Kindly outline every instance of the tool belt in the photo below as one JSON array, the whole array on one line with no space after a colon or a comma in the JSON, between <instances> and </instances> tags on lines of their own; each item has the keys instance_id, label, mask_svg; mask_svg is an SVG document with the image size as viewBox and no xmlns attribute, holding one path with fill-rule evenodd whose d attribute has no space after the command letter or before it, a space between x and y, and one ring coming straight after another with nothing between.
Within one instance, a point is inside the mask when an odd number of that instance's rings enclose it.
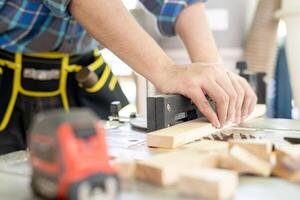
<instances>
[{"instance_id":1,"label":"tool belt","mask_svg":"<svg viewBox=\"0 0 300 200\"><path fill-rule=\"evenodd\" d=\"M95 111L101 116L102 109L98 110L97 105L102 102L94 95L98 92L106 85L106 90L113 91L117 86L120 94L112 95L115 98L120 98L124 106L128 104L128 101L121 91L117 82L117 78L111 73L111 69L104 61L98 50L97 49L92 52L85 55L71 56L67 54L55 52L45 53L33 53L29 54L15 53L0 50L0 132L6 128L9 122L17 100L19 95L23 95L33 97L49 97L60 96L63 108L68 112L70 109L68 89L70 86L70 82L78 88L78 106L88 106L96 109ZM92 87L84 88L81 85L74 81L75 73L79 72L83 67L86 67L90 70L95 72L99 75L99 79ZM81 61L84 56L85 62ZM89 59L88 65L84 64L88 61ZM106 99L108 101L114 99Z\"/></svg>"}]
</instances>

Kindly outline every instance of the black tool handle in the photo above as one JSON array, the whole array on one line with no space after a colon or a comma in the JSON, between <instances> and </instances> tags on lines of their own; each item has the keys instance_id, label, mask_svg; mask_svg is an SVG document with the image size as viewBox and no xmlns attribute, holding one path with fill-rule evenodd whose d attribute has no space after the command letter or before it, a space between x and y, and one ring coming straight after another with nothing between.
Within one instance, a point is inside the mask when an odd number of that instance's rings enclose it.
<instances>
[{"instance_id":1,"label":"black tool handle","mask_svg":"<svg viewBox=\"0 0 300 200\"><path fill-rule=\"evenodd\" d=\"M119 111L121 110L122 106L120 101L113 101L112 103L111 101L110 108L111 116L114 117L118 117L119 115Z\"/></svg>"},{"instance_id":2,"label":"black tool handle","mask_svg":"<svg viewBox=\"0 0 300 200\"><path fill-rule=\"evenodd\" d=\"M239 61L236 63L236 67L239 71L239 75L244 78L249 82L250 80L250 73L249 75L246 71L248 68L247 62L243 61Z\"/></svg>"},{"instance_id":3,"label":"black tool handle","mask_svg":"<svg viewBox=\"0 0 300 200\"><path fill-rule=\"evenodd\" d=\"M96 73L95 72L90 70L86 67L84 68L83 68L78 72L76 73L75 77L78 83L79 83L85 88L90 88L94 86L98 81L98 77Z\"/></svg>"}]
</instances>

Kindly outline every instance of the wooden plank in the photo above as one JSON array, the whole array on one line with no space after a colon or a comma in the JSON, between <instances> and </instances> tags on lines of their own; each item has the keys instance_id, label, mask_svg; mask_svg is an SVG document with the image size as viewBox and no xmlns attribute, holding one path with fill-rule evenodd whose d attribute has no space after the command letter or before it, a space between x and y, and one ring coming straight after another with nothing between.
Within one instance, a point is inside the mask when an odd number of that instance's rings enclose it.
<instances>
[{"instance_id":1,"label":"wooden plank","mask_svg":"<svg viewBox=\"0 0 300 200\"><path fill-rule=\"evenodd\" d=\"M134 160L129 160L123 159L125 160L119 159L117 159L112 161L112 165L117 171L118 176L119 176L122 181L126 181L133 180L135 178L136 166L136 161Z\"/></svg>"},{"instance_id":2,"label":"wooden plank","mask_svg":"<svg viewBox=\"0 0 300 200\"><path fill-rule=\"evenodd\" d=\"M274 175L293 182L300 183L300 146L298 145L292 145L288 146L279 148L281 149L276 149L275 153L276 155L276 164L273 169L272 173Z\"/></svg>"},{"instance_id":3,"label":"wooden plank","mask_svg":"<svg viewBox=\"0 0 300 200\"><path fill-rule=\"evenodd\" d=\"M248 139L245 140L232 140L228 141L228 146L229 150L234 146L238 146L245 149L246 150L255 156L267 162L271 162L272 148L273 145L271 141L267 140Z\"/></svg>"},{"instance_id":4,"label":"wooden plank","mask_svg":"<svg viewBox=\"0 0 300 200\"><path fill-rule=\"evenodd\" d=\"M178 180L180 174L183 172L195 169L199 169L204 167L211 168L216 168L219 164L219 157L217 153L202 153L195 152L188 150L180 150L180 151L162 154L160 155L154 156L148 160L138 161L137 164L136 174L138 179L144 181L152 183L161 186L167 186L175 184Z\"/></svg>"},{"instance_id":5,"label":"wooden plank","mask_svg":"<svg viewBox=\"0 0 300 200\"><path fill-rule=\"evenodd\" d=\"M230 168L240 173L252 174L257 175L264 176L268 176L271 174L272 166L270 161L268 161L264 160L242 147L238 145L233 145L229 150L229 163L228 163Z\"/></svg>"},{"instance_id":6,"label":"wooden plank","mask_svg":"<svg viewBox=\"0 0 300 200\"><path fill-rule=\"evenodd\" d=\"M212 126L210 122L198 120L195 120L183 123L164 129L153 132L147 135L147 144L149 147L170 148L175 148L194 141L200 138L214 133L222 129L217 129ZM265 105L257 105L254 112L249 116L247 120L250 120L256 118L265 114L266 109ZM231 124L225 127L224 129L233 125Z\"/></svg>"},{"instance_id":7,"label":"wooden plank","mask_svg":"<svg viewBox=\"0 0 300 200\"><path fill-rule=\"evenodd\" d=\"M200 119L196 119L198 120L195 120L176 125L168 128L159 130L148 134L147 139L147 144L149 147L170 148L175 148L196 140L202 137L210 134L217 131L217 129L213 127L210 123L202 121Z\"/></svg>"},{"instance_id":8,"label":"wooden plank","mask_svg":"<svg viewBox=\"0 0 300 200\"><path fill-rule=\"evenodd\" d=\"M238 173L229 170L213 169L200 169L202 170L186 172L182 174L179 180L178 185L179 190L180 194L185 196L198 198L203 199L232 199L234 195L238 185L239 180Z\"/></svg>"}]
</instances>

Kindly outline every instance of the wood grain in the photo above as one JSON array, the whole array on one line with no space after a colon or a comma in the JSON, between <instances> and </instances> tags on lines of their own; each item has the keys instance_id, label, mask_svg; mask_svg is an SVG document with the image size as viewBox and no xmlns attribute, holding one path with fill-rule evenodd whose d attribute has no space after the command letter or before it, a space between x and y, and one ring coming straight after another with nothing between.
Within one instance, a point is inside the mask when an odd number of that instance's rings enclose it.
<instances>
[{"instance_id":1,"label":"wood grain","mask_svg":"<svg viewBox=\"0 0 300 200\"><path fill-rule=\"evenodd\" d=\"M189 150L180 150L180 151L163 154L155 156L149 159L137 162L137 169L136 174L138 179L144 181L152 183L161 186L167 186L171 185L176 184L181 173L192 170L198 170L204 167L207 168L216 168L219 164L219 157L217 153L200 153Z\"/></svg>"},{"instance_id":2,"label":"wood grain","mask_svg":"<svg viewBox=\"0 0 300 200\"><path fill-rule=\"evenodd\" d=\"M270 161L267 161L261 158L254 153L253 153L245 148L244 148L239 145L233 145L229 150L229 164L230 168L240 173L245 174L252 174L262 176L270 176L272 170L272 166Z\"/></svg>"},{"instance_id":3,"label":"wood grain","mask_svg":"<svg viewBox=\"0 0 300 200\"><path fill-rule=\"evenodd\" d=\"M282 178L293 182L300 183L300 146L298 145L291 145L289 146L279 148L281 149L276 149L275 153L276 155L276 159L277 161L275 166L272 171L273 175L277 176Z\"/></svg>"},{"instance_id":4,"label":"wood grain","mask_svg":"<svg viewBox=\"0 0 300 200\"><path fill-rule=\"evenodd\" d=\"M246 139L248 140L231 140L228 142L228 146L229 150L234 146L238 146L245 149L246 150L250 153L259 158L267 162L269 162L271 161L272 149L272 142L268 140Z\"/></svg>"},{"instance_id":5,"label":"wood grain","mask_svg":"<svg viewBox=\"0 0 300 200\"><path fill-rule=\"evenodd\" d=\"M184 173L180 177L178 185L179 191L182 195L192 197L203 199L231 199L234 195L238 185L239 180L238 173L229 170L213 169L203 169L196 171L192 171Z\"/></svg>"},{"instance_id":6,"label":"wood grain","mask_svg":"<svg viewBox=\"0 0 300 200\"><path fill-rule=\"evenodd\" d=\"M117 171L117 173L120 179L126 181L130 180L135 178L136 166L136 161L134 160L129 160L123 159L125 160L119 159L117 159L112 161L112 165Z\"/></svg>"}]
</instances>

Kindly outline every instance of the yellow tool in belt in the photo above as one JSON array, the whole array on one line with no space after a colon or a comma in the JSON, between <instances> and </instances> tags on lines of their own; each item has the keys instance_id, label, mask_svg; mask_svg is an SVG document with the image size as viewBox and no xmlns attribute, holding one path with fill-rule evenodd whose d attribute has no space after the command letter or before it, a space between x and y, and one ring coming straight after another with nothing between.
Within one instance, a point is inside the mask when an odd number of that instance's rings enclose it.
<instances>
[{"instance_id":1,"label":"yellow tool in belt","mask_svg":"<svg viewBox=\"0 0 300 200\"><path fill-rule=\"evenodd\" d=\"M17 98L19 93L26 96L37 97L46 97L61 96L63 106L65 111L69 112L69 105L67 93L66 89L67 83L67 78L69 73L82 71L87 72L85 71L81 70L85 68L93 72L100 68L104 63L103 57L99 54L99 50L95 48L94 53L95 61L88 66L84 67L79 65L75 65L69 64L70 56L67 54L55 52L45 53L32 53L30 54L14 53L14 62L9 60L4 59L0 57L0 75L3 74L3 67L7 67L14 70L13 81L13 86L11 95L10 100L1 123L0 124L0 131L4 130L8 124L15 106ZM59 86L57 90L51 91L32 91L24 89L21 82L22 78L22 60L23 56L29 56L33 58L56 59L61 59L60 76L58 77L59 81ZM89 83L89 87L85 87L84 82L78 80L79 82L79 86L84 87L87 92L93 93L99 91L105 84L109 77L111 70L109 66L105 64L105 68L100 78L93 80L93 84ZM113 90L117 82L117 78L113 76L109 84L109 89ZM28 76L32 76L39 73L33 70L26 72Z\"/></svg>"}]
</instances>

